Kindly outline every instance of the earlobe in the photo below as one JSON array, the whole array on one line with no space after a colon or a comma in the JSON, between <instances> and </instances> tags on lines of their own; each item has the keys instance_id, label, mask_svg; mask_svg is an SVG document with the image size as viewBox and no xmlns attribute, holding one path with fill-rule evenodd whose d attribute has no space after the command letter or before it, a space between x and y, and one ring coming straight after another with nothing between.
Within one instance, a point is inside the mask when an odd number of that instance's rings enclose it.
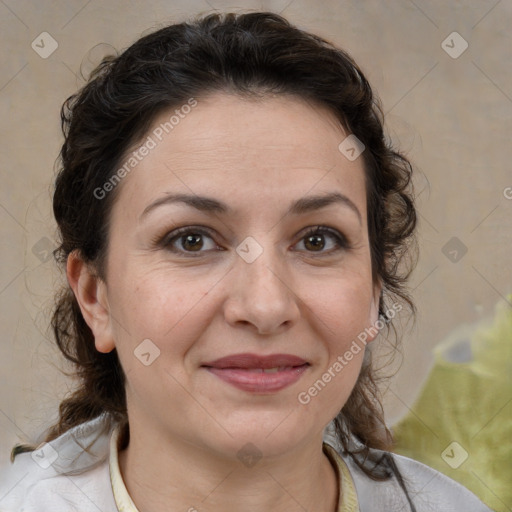
<instances>
[{"instance_id":1,"label":"earlobe","mask_svg":"<svg viewBox=\"0 0 512 512\"><path fill-rule=\"evenodd\" d=\"M100 352L105 353L112 351L115 347L111 326L106 289L106 285L87 264L83 260L76 250L68 255L66 271L68 281L73 291L79 305L85 321L93 333L95 340L96 349Z\"/></svg>"}]
</instances>

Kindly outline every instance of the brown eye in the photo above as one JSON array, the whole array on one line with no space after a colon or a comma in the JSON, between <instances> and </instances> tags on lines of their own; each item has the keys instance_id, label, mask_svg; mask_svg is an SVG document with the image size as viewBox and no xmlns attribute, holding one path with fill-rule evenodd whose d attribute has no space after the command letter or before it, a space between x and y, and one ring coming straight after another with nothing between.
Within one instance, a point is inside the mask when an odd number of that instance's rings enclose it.
<instances>
[{"instance_id":1,"label":"brown eye","mask_svg":"<svg viewBox=\"0 0 512 512\"><path fill-rule=\"evenodd\" d=\"M205 229L190 227L184 227L173 231L164 237L159 245L169 251L178 254L187 256L194 255L200 256L202 254L220 249L213 239L212 235Z\"/></svg>"},{"instance_id":2,"label":"brown eye","mask_svg":"<svg viewBox=\"0 0 512 512\"><path fill-rule=\"evenodd\" d=\"M341 233L334 229L323 226L318 226L309 230L300 241L298 245L303 244L303 248L309 253L314 252L321 254L329 254L344 249L349 249L350 246L345 236Z\"/></svg>"},{"instance_id":3,"label":"brown eye","mask_svg":"<svg viewBox=\"0 0 512 512\"><path fill-rule=\"evenodd\" d=\"M323 235L319 235L315 234L316 235L310 235L305 238L305 242L304 243L305 247L309 250L316 251L322 250L325 246L325 241Z\"/></svg>"},{"instance_id":4,"label":"brown eye","mask_svg":"<svg viewBox=\"0 0 512 512\"><path fill-rule=\"evenodd\" d=\"M190 235L179 237L182 242L182 246L185 250L190 251L195 251L200 250L203 246L202 234L190 234Z\"/></svg>"}]
</instances>

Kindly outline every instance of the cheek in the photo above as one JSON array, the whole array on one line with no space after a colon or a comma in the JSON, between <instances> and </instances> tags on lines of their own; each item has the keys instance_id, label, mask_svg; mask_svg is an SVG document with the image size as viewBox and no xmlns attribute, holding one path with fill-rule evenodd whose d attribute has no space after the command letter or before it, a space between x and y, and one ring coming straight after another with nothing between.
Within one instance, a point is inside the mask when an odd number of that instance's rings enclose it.
<instances>
[{"instance_id":1,"label":"cheek","mask_svg":"<svg viewBox=\"0 0 512 512\"><path fill-rule=\"evenodd\" d=\"M333 418L346 402L359 376L366 348L366 329L371 326L370 314L373 297L372 283L364 276L333 280L308 296L308 306L315 319L317 330L316 334L322 343L326 352L312 378L304 385L298 398L300 403L310 409L310 413Z\"/></svg>"},{"instance_id":2,"label":"cheek","mask_svg":"<svg viewBox=\"0 0 512 512\"><path fill-rule=\"evenodd\" d=\"M119 320L115 335L116 341L121 351L132 350L145 339L150 339L163 351L174 353L182 353L187 350L194 339L194 334L202 331L211 319L211 300L209 300L209 292L215 283L211 276L207 278L192 277L187 279L155 272L148 272L137 276L135 272L118 276L112 287L115 292L111 306L112 317Z\"/></svg>"},{"instance_id":3,"label":"cheek","mask_svg":"<svg viewBox=\"0 0 512 512\"><path fill-rule=\"evenodd\" d=\"M373 287L371 281L363 275L327 280L315 289L309 285L306 302L313 314L318 318L328 334L332 345L337 345L348 337L356 336L371 323L370 314L373 298Z\"/></svg>"},{"instance_id":4,"label":"cheek","mask_svg":"<svg viewBox=\"0 0 512 512\"><path fill-rule=\"evenodd\" d=\"M312 418L322 418L325 425L334 418L344 406L353 390L359 376L364 357L364 347L357 347L352 351L349 344L342 348L333 354L326 365L319 369L308 382L306 381L299 391L296 398L302 413Z\"/></svg>"},{"instance_id":5,"label":"cheek","mask_svg":"<svg viewBox=\"0 0 512 512\"><path fill-rule=\"evenodd\" d=\"M185 407L190 399L183 391L182 385L187 379L187 354L195 344L212 320L212 305L208 292L212 285L209 281L193 280L194 282L166 279L155 273L132 278L122 278L112 287L116 292L113 302L112 316L120 320L114 334L120 361L127 378L127 394L149 408L147 414L153 414L151 407L159 406L162 397L160 392L165 390L165 396L173 396L175 407Z\"/></svg>"}]
</instances>

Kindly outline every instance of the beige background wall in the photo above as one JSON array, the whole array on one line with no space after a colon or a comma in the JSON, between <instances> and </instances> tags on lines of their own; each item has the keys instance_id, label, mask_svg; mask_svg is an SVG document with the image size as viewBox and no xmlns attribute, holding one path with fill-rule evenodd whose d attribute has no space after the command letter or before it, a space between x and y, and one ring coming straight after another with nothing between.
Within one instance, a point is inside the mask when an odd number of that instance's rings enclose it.
<instances>
[{"instance_id":1,"label":"beige background wall","mask_svg":"<svg viewBox=\"0 0 512 512\"><path fill-rule=\"evenodd\" d=\"M412 280L419 312L416 325L404 341L404 361L385 399L391 423L405 413L414 400L432 363L431 349L459 326L491 315L496 302L512 291L512 143L512 2L508 1L339 1L292 0L229 2L218 0L170 1L0 0L0 40L2 56L0 68L0 310L2 330L0 349L0 465L7 463L9 450L18 441L35 440L40 431L57 418L57 405L71 383L58 374L59 357L52 345L48 325L53 291L62 278L49 254L55 236L50 204L53 167L61 144L59 105L84 82L78 77L81 66L86 74L110 45L123 49L148 29L203 11L260 8L281 12L300 27L319 33L352 53L382 98L390 135L418 167L416 184L419 191L421 258ZM452 262L441 250L454 235L467 247L467 252L459 262ZM52 47L46 35L44 50L38 36L46 31L58 42L58 49L44 59L30 45L35 39L41 53ZM458 57L465 41L453 35L445 42L452 57L440 45L455 30L470 46Z\"/></svg>"}]
</instances>

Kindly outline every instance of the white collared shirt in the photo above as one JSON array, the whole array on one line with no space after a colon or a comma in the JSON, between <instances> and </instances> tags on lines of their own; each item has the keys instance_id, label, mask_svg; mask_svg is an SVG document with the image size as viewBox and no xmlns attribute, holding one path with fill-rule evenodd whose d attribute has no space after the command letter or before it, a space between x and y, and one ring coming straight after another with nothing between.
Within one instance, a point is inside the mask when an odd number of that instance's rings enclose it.
<instances>
[{"instance_id":1,"label":"white collared shirt","mask_svg":"<svg viewBox=\"0 0 512 512\"><path fill-rule=\"evenodd\" d=\"M103 415L75 427L33 452L18 454L14 463L0 471L0 512L138 512L128 493L119 469L118 458L118 429L107 430L107 416ZM338 452L335 444L324 438L324 451L330 459L338 473L341 491L338 512L380 512L409 511L409 506L403 491L395 478L380 482L370 479L354 462L351 458ZM404 478L411 497L418 512L492 512L468 490L444 475L416 461L401 456L393 455L395 462Z\"/></svg>"}]
</instances>

